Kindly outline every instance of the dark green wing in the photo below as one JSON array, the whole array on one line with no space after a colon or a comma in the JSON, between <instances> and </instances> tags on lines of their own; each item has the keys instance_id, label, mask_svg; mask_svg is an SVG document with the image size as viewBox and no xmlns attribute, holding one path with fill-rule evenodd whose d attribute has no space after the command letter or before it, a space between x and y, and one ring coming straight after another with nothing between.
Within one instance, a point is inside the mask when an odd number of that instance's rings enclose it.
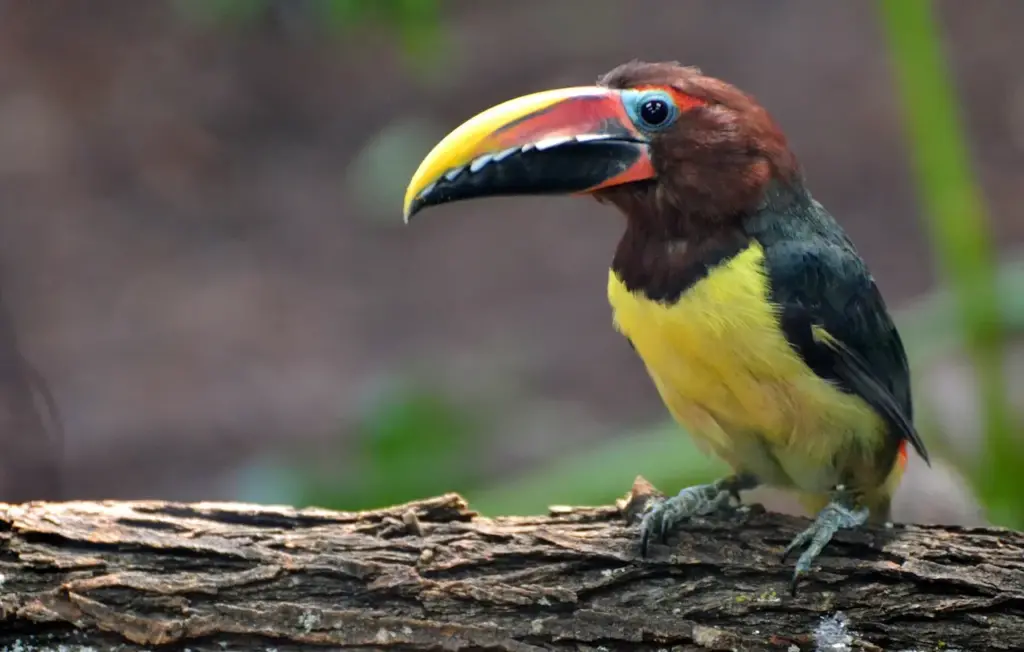
<instances>
[{"instance_id":1,"label":"dark green wing","mask_svg":"<svg viewBox=\"0 0 1024 652\"><path fill-rule=\"evenodd\" d=\"M773 301L781 308L782 327L789 341L815 373L836 383L842 390L859 396L875 409L890 426L890 433L899 440L907 440L928 464L929 458L924 444L912 423L913 413L908 363L902 342L877 287L862 260L846 239L810 237L778 240L765 246L765 265L771 284Z\"/></svg>"}]
</instances>

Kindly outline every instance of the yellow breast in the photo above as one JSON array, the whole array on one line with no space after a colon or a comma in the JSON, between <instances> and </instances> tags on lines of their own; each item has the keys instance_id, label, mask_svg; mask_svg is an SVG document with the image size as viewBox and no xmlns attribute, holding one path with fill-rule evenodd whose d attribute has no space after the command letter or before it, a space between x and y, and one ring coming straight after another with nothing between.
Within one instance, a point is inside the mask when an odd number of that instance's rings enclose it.
<instances>
[{"instance_id":1,"label":"yellow breast","mask_svg":"<svg viewBox=\"0 0 1024 652\"><path fill-rule=\"evenodd\" d=\"M788 344L769 298L769 283L763 266L764 250L755 243L690 288L673 304L652 301L639 292L630 292L614 272L610 273L608 291L616 328L631 340L670 412L704 448L718 455L733 466L758 474L765 483L817 491L835 483L837 471L830 462L838 450L876 443L883 424L861 399L844 393L814 374Z\"/></svg>"}]
</instances>

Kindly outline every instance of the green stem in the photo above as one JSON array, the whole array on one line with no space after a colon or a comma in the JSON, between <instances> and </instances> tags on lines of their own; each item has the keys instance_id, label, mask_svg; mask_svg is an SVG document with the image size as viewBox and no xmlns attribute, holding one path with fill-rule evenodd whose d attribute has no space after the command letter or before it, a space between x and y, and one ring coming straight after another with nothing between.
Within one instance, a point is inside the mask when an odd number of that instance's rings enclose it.
<instances>
[{"instance_id":1,"label":"green stem","mask_svg":"<svg viewBox=\"0 0 1024 652\"><path fill-rule=\"evenodd\" d=\"M1014 428L1008 402L1003 364L1003 332L995 274L995 258L985 206L972 175L969 152L958 112L958 104L942 48L942 40L930 0L879 0L879 9L889 45L894 72L902 102L918 190L927 218L925 225L943 276L949 281L955 297L966 347L975 364L985 422L985 449L980 468L973 474L978 492L996 520L1004 510L1006 478L1017 474L1013 467L1021 455L1011 434Z\"/></svg>"}]
</instances>

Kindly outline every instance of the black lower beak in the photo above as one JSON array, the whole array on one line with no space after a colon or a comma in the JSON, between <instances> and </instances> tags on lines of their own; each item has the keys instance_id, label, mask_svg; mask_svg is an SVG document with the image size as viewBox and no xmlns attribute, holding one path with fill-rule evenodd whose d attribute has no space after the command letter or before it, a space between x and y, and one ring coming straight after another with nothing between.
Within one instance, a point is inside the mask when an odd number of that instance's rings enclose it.
<instances>
[{"instance_id":1,"label":"black lower beak","mask_svg":"<svg viewBox=\"0 0 1024 652\"><path fill-rule=\"evenodd\" d=\"M647 144L633 140L607 139L580 141L573 138L542 149L534 146L511 150L493 156L477 158L472 164L448 172L412 201L408 217L427 207L465 199L502 196L571 194L589 191L627 172L647 156Z\"/></svg>"}]
</instances>

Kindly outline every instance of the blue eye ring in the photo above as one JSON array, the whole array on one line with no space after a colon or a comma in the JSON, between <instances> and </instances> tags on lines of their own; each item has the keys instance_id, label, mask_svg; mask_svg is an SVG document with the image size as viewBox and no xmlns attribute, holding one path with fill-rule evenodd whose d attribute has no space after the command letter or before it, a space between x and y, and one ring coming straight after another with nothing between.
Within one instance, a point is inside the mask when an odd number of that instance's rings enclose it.
<instances>
[{"instance_id":1,"label":"blue eye ring","mask_svg":"<svg viewBox=\"0 0 1024 652\"><path fill-rule=\"evenodd\" d=\"M628 90L623 92L623 103L628 115L636 127L642 131L653 132L660 131L672 125L678 117L679 111L675 102L670 93L660 90Z\"/></svg>"}]
</instances>

